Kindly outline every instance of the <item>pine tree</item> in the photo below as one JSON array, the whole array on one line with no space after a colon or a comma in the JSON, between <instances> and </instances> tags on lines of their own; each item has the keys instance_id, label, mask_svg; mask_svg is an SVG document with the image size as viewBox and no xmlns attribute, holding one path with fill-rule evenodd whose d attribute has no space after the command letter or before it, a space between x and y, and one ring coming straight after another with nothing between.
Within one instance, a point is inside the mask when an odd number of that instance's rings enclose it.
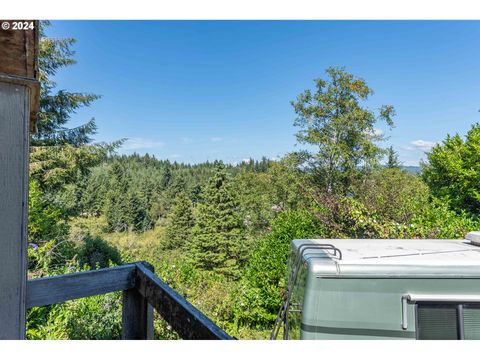
<instances>
[{"instance_id":1,"label":"pine tree","mask_svg":"<svg viewBox=\"0 0 480 360\"><path fill-rule=\"evenodd\" d=\"M203 192L203 199L202 203L198 204L198 210L196 224L193 230L193 246L192 253L193 261L197 267L229 275L234 274L237 268L242 246L242 222L239 213L239 204L231 185L230 180L223 164L220 162L216 164L214 175L210 179Z\"/></svg>"},{"instance_id":2,"label":"pine tree","mask_svg":"<svg viewBox=\"0 0 480 360\"><path fill-rule=\"evenodd\" d=\"M176 197L172 208L167 218L167 225L165 235L166 239L164 248L168 249L172 249L181 247L191 240L192 230L194 223L194 218L192 208L192 203L188 196L184 192L180 192Z\"/></svg>"}]
</instances>

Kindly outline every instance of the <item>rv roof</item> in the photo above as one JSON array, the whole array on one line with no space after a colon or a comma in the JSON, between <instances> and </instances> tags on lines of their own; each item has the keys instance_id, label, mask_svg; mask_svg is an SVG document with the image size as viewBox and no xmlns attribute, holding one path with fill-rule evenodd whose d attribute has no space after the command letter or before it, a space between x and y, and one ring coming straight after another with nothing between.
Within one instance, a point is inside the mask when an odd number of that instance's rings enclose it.
<instances>
[{"instance_id":1,"label":"rv roof","mask_svg":"<svg viewBox=\"0 0 480 360\"><path fill-rule=\"evenodd\" d=\"M465 240L416 240L372 239L304 239L293 241L293 247L297 250L301 244L309 245L302 253L304 261L311 263L313 272L323 272L327 269L330 274L334 268L336 276L340 276L348 274L398 274L428 274L432 275L447 274L454 277L461 276L480 276L480 246L476 246ZM342 255L341 260L338 252L328 249L314 248L322 244L329 244L339 249ZM328 264L335 264L335 267L328 268Z\"/></svg>"}]
</instances>

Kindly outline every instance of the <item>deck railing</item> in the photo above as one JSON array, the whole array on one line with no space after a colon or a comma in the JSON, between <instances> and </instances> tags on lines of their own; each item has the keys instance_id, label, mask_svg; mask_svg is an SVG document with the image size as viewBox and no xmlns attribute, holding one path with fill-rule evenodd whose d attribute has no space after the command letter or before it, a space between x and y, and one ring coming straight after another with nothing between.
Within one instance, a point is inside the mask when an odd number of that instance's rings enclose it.
<instances>
[{"instance_id":1,"label":"deck railing","mask_svg":"<svg viewBox=\"0 0 480 360\"><path fill-rule=\"evenodd\" d=\"M27 308L49 305L75 299L119 291L123 291L122 326L122 339L153 339L153 310L155 309L166 322L184 339L232 340L233 338L159 278L155 274L151 265L145 262L137 262L116 267L29 280L27 284L27 295L26 304Z\"/></svg>"}]
</instances>

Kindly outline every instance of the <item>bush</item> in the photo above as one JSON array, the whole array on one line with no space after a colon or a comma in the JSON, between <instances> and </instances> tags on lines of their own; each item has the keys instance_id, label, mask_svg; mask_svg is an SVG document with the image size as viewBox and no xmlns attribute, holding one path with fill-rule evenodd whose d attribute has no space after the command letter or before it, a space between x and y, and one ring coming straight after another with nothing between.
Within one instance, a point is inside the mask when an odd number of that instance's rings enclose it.
<instances>
[{"instance_id":1,"label":"bush","mask_svg":"<svg viewBox=\"0 0 480 360\"><path fill-rule=\"evenodd\" d=\"M355 196L365 207L368 211L387 221L392 221L400 223L405 223L410 221L412 217L420 213L424 207L428 204L429 196L428 188L418 175L412 174L398 168L386 168L378 170L373 173L360 185L356 187Z\"/></svg>"},{"instance_id":2,"label":"bush","mask_svg":"<svg viewBox=\"0 0 480 360\"><path fill-rule=\"evenodd\" d=\"M68 301L64 303L41 307L32 308L27 311L27 339L52 339L56 340L63 339L120 339L122 326L122 304L121 293L117 292ZM49 276L91 270L87 265L81 266L75 259L62 268L50 271Z\"/></svg>"},{"instance_id":3,"label":"bush","mask_svg":"<svg viewBox=\"0 0 480 360\"><path fill-rule=\"evenodd\" d=\"M262 241L258 245L251 255L244 275L235 293L236 302L234 310L235 322L239 325L244 325L260 327L271 326L276 317L286 285L286 266L292 239L325 237L325 230L316 217L306 210L296 211L287 211L279 214L272 224L272 232Z\"/></svg>"},{"instance_id":4,"label":"bush","mask_svg":"<svg viewBox=\"0 0 480 360\"><path fill-rule=\"evenodd\" d=\"M66 222L67 218L64 209L59 205L48 200L41 191L37 182L32 180L29 186L29 213L28 234L29 242L34 243L37 245L44 243L50 240L55 240L59 241L65 238L68 233L68 226Z\"/></svg>"},{"instance_id":5,"label":"bush","mask_svg":"<svg viewBox=\"0 0 480 360\"><path fill-rule=\"evenodd\" d=\"M356 200L349 198L344 198L339 205L339 210L336 218L341 230L342 237L357 238L416 238L461 239L470 231L478 230L480 227L480 222L465 212L458 213L449 209L448 205L435 198L431 198L430 202L419 208L410 220L402 223L383 218L375 213L369 212L363 204Z\"/></svg>"},{"instance_id":6,"label":"bush","mask_svg":"<svg viewBox=\"0 0 480 360\"><path fill-rule=\"evenodd\" d=\"M78 254L78 259L81 266L87 265L94 270L98 267L103 268L109 266L109 264L118 265L122 263L120 252L114 247L110 245L104 240L97 236L92 236L88 231L80 230L78 233L74 234L75 241L79 243Z\"/></svg>"},{"instance_id":7,"label":"bush","mask_svg":"<svg viewBox=\"0 0 480 360\"><path fill-rule=\"evenodd\" d=\"M410 227L410 237L421 238L462 239L469 231L475 231L480 229L480 224L479 220L472 217L466 211L457 212L450 210L448 205L437 199L433 199L431 204L423 209L421 213L413 218Z\"/></svg>"},{"instance_id":8,"label":"bush","mask_svg":"<svg viewBox=\"0 0 480 360\"><path fill-rule=\"evenodd\" d=\"M479 155L480 145L480 124L478 123L473 125L467 134L465 140L458 135L452 136L448 135L444 141L433 148L428 154L428 159L427 163L422 164L423 172L423 177L430 189L433 195L440 199L448 204L450 208L458 212L467 211L475 215L480 215L480 159Z\"/></svg>"},{"instance_id":9,"label":"bush","mask_svg":"<svg viewBox=\"0 0 480 360\"><path fill-rule=\"evenodd\" d=\"M113 339L120 339L122 327L122 314L121 293L110 293L108 294L95 296L69 301L63 304L54 305L46 307L34 308L28 311L27 318L27 339L32 339L75 340L80 339L93 340L102 339L106 340Z\"/></svg>"}]
</instances>

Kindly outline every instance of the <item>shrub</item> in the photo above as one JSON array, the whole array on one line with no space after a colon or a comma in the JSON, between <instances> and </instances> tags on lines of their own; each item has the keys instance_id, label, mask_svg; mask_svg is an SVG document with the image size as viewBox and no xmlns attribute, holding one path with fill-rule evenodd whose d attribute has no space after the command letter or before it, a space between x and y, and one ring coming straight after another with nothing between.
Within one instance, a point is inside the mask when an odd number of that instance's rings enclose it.
<instances>
[{"instance_id":1,"label":"shrub","mask_svg":"<svg viewBox=\"0 0 480 360\"><path fill-rule=\"evenodd\" d=\"M117 292L68 301L64 303L41 307L36 307L27 311L27 339L120 339L122 326L122 307L121 293ZM74 259L62 268L50 271L49 276L57 275L74 272L85 271L91 270L87 265L82 266Z\"/></svg>"},{"instance_id":2,"label":"shrub","mask_svg":"<svg viewBox=\"0 0 480 360\"><path fill-rule=\"evenodd\" d=\"M109 266L109 264L118 265L122 263L120 252L114 247L109 244L98 236L93 236L88 232L81 230L73 236L78 244L79 242L78 254L78 258L80 265L87 265L94 270L98 267L103 268Z\"/></svg>"},{"instance_id":3,"label":"shrub","mask_svg":"<svg viewBox=\"0 0 480 360\"><path fill-rule=\"evenodd\" d=\"M365 207L369 212L374 214L386 221L392 221L400 223L404 223L410 221L412 217L421 212L423 207L428 204L429 196L428 188L418 175L412 174L398 168L387 168L378 170L373 173L361 184L356 187L355 196Z\"/></svg>"},{"instance_id":4,"label":"shrub","mask_svg":"<svg viewBox=\"0 0 480 360\"><path fill-rule=\"evenodd\" d=\"M458 135L452 136L448 135L444 141L433 148L428 154L428 161L422 165L423 171L423 177L428 185L433 195L447 203L451 209L461 212L466 211L478 215L480 214L480 159L479 155L480 145L480 124L478 123L473 125L467 134L465 140Z\"/></svg>"},{"instance_id":5,"label":"shrub","mask_svg":"<svg viewBox=\"0 0 480 360\"><path fill-rule=\"evenodd\" d=\"M235 320L238 325L246 324L250 326L270 326L274 321L282 300L282 294L286 286L286 266L292 240L295 239L320 237L325 235L325 230L316 217L306 210L288 211L279 214L272 224L272 232L262 241L257 246L250 258L244 275L235 293L236 301L234 312Z\"/></svg>"},{"instance_id":6,"label":"shrub","mask_svg":"<svg viewBox=\"0 0 480 360\"><path fill-rule=\"evenodd\" d=\"M422 238L436 238L459 239L463 238L468 232L480 229L480 224L479 220L474 218L465 211L457 212L450 210L447 204L437 199L432 199L432 203L428 206L424 208L422 212L413 218L410 227L410 233L411 237Z\"/></svg>"}]
</instances>

